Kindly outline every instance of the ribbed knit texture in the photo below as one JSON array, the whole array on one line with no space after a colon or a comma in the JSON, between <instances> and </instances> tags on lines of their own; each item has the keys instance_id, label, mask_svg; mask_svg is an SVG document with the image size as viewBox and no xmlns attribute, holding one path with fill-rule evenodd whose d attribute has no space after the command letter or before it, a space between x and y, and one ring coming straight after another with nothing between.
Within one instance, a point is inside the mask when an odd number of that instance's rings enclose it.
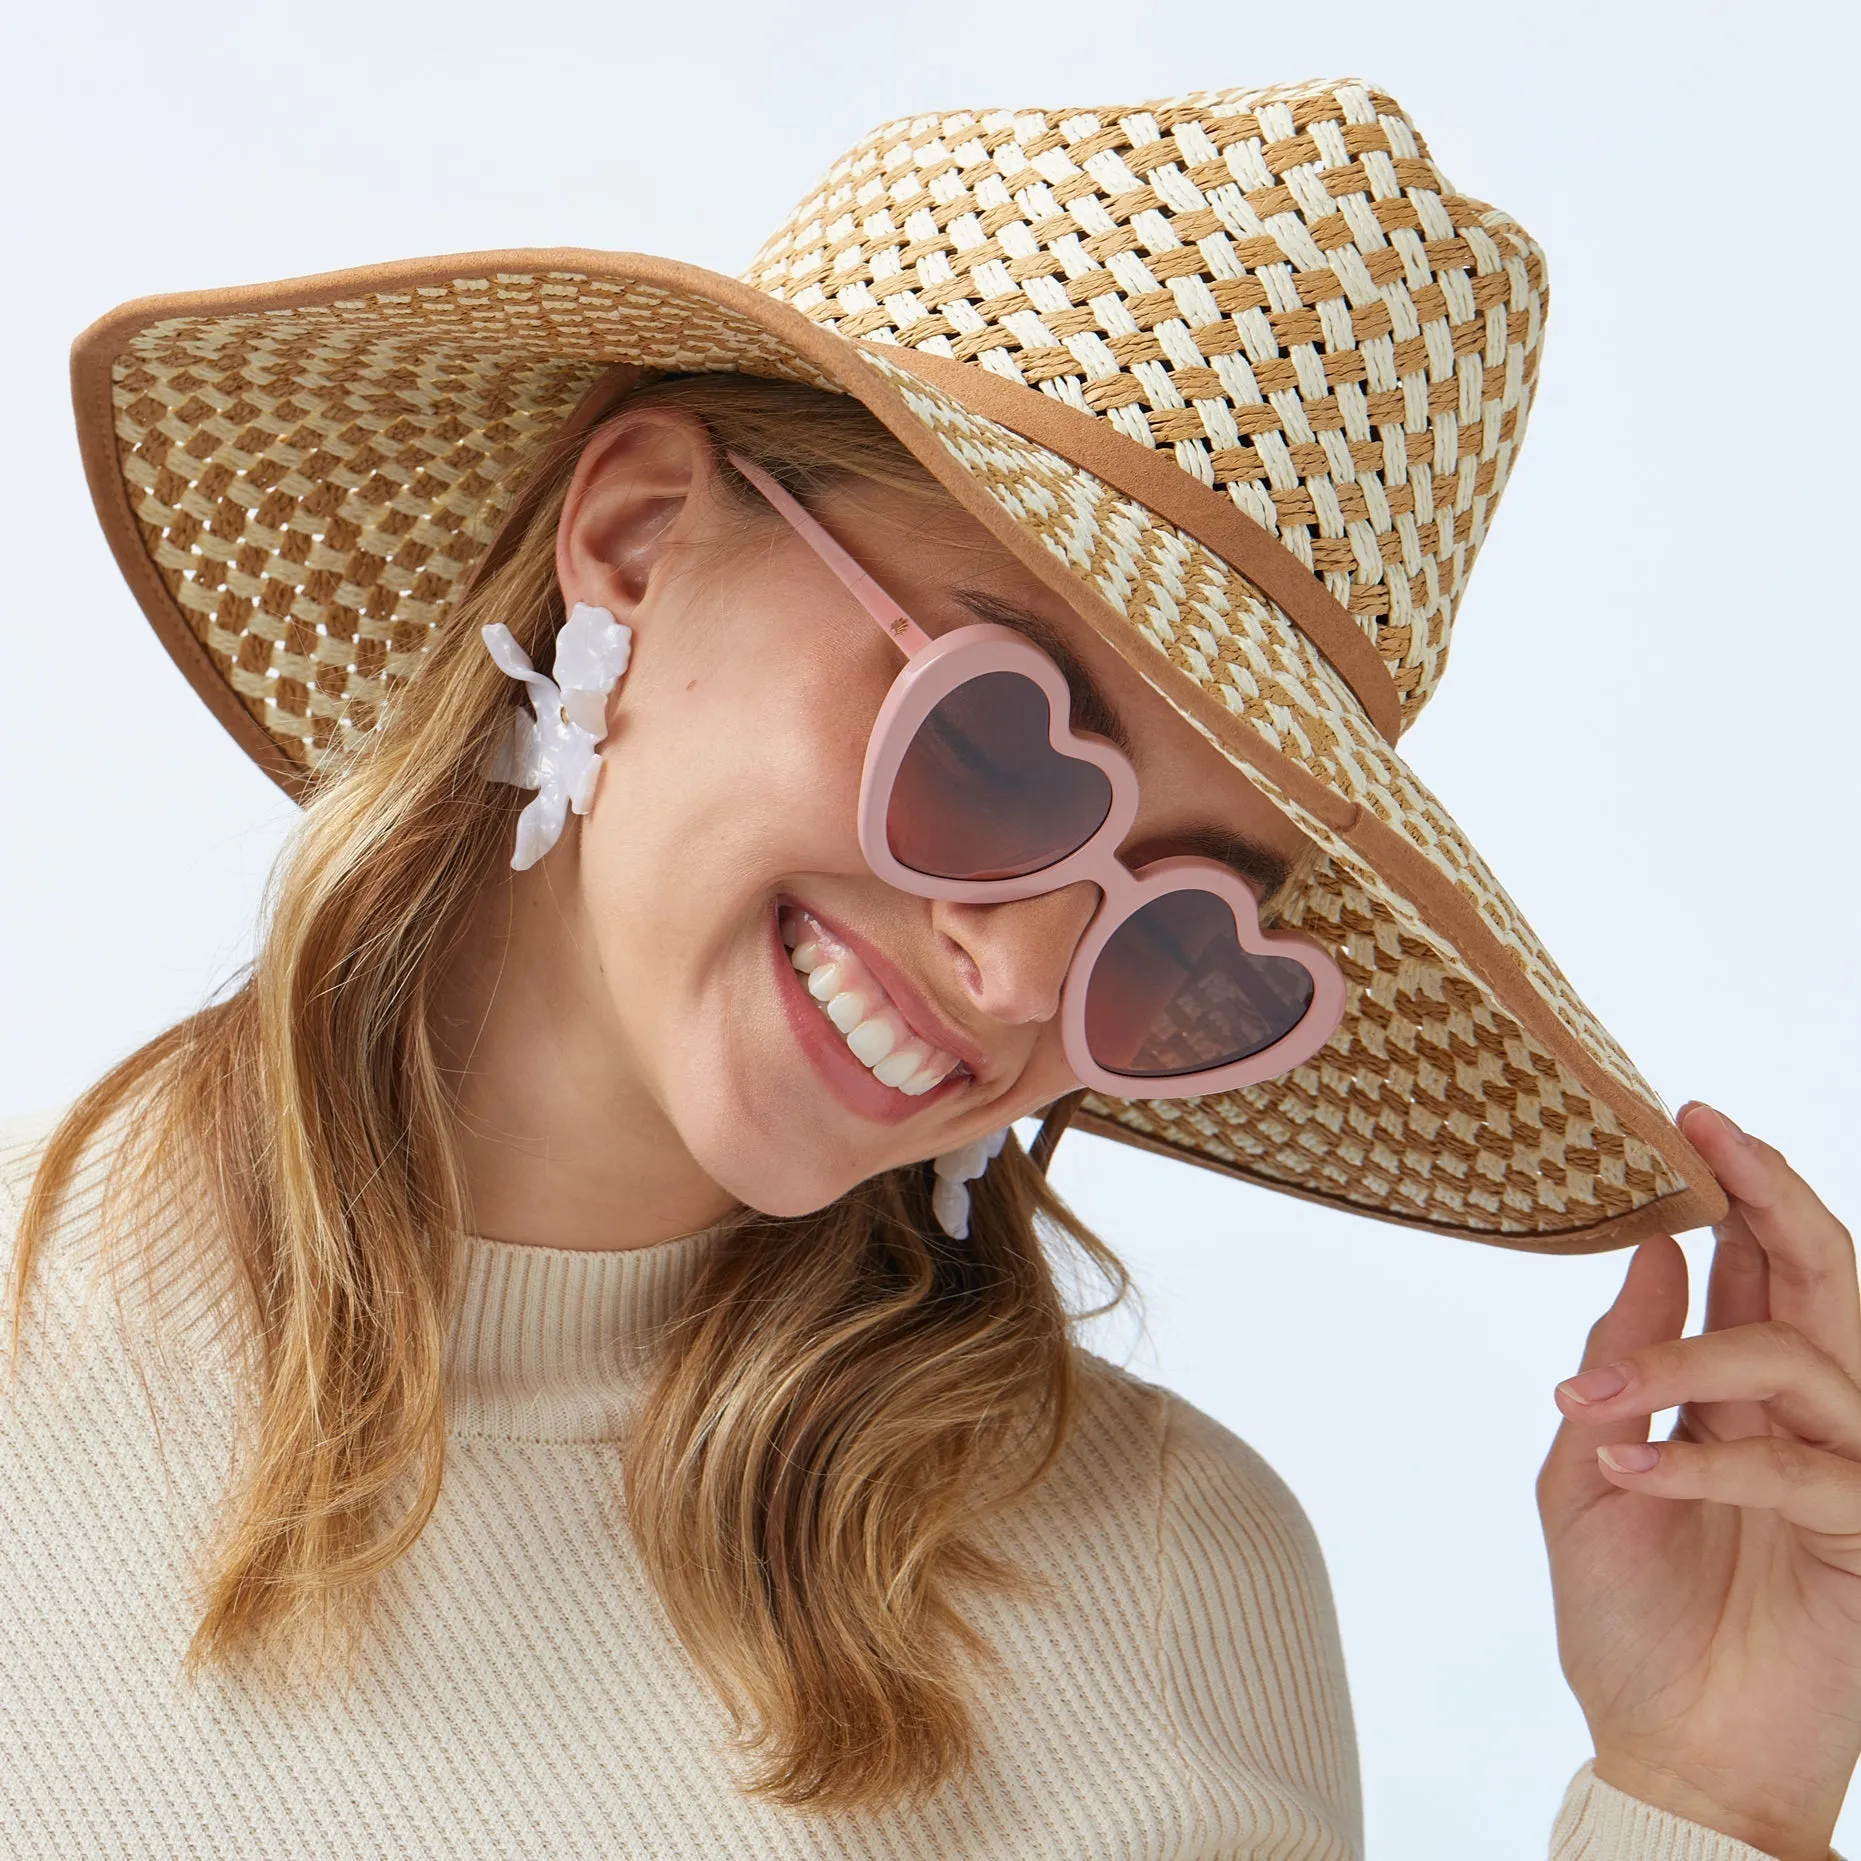
<instances>
[{"instance_id":1,"label":"ribbed knit texture","mask_svg":"<svg viewBox=\"0 0 1861 1861\"><path fill-rule=\"evenodd\" d=\"M1587 1764L1572 1781L1555 1825L1554 1850L1558 1861L1613 1861L1616 1856L1633 1855L1640 1861L1770 1861L1762 1850L1659 1811L1597 1779ZM1829 1861L1841 1861L1831 1850Z\"/></svg>"},{"instance_id":2,"label":"ribbed knit texture","mask_svg":"<svg viewBox=\"0 0 1861 1861\"><path fill-rule=\"evenodd\" d=\"M704 1262L703 1236L633 1253L588 1254L466 1240L464 1303L448 1345L449 1453L440 1506L413 1549L386 1577L371 1641L348 1685L278 1696L223 1671L185 1681L181 1661L197 1616L196 1558L213 1530L243 1411L239 1339L205 1250L160 1242L149 1266L104 1274L97 1208L104 1159L88 1159L38 1272L18 1377L0 1400L0 1853L31 1856L633 1857L1124 1858L1333 1861L1362 1854L1356 1758L1332 1604L1316 1541L1292 1497L1249 1448L1176 1398L1087 1359L1077 1423L1061 1461L1033 1494L991 1528L991 1545L1043 1580L1036 1596L977 1600L971 1612L1003 1664L977 1692L977 1767L922 1810L823 1818L742 1795L725 1717L670 1633L625 1532L617 1438L645 1383L659 1335ZM1556 1861L1750 1861L1753 1852L1579 1779L1558 1826ZM0 1267L10 1268L13 1234L46 1122L0 1128Z\"/></svg>"}]
</instances>

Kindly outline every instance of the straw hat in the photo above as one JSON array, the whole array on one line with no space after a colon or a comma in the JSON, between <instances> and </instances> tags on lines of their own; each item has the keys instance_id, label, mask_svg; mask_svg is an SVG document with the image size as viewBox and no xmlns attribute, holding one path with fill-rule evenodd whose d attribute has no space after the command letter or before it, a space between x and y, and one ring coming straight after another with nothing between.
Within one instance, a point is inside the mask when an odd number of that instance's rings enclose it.
<instances>
[{"instance_id":1,"label":"straw hat","mask_svg":"<svg viewBox=\"0 0 1861 1861\"><path fill-rule=\"evenodd\" d=\"M1289 1077L1184 1103L1087 1099L1079 1121L1101 1133L1339 1207L1510 1247L1582 1252L1718 1218L1724 1198L1623 1052L1580 1001L1477 853L1395 747L1440 680L1456 610L1524 432L1540 354L1547 286L1542 251L1508 215L1454 191L1394 99L1361 82L1216 92L1117 108L936 113L886 124L840 160L736 280L664 259L576 249L477 254L133 303L100 320L75 346L74 390L86 471L109 542L159 636L212 710L274 779L299 794L377 724L517 496L528 464L614 364L794 379L857 397L979 518L1318 843L1324 859L1287 920L1332 950L1352 988L1348 1013L1328 1047Z\"/></svg>"}]
</instances>

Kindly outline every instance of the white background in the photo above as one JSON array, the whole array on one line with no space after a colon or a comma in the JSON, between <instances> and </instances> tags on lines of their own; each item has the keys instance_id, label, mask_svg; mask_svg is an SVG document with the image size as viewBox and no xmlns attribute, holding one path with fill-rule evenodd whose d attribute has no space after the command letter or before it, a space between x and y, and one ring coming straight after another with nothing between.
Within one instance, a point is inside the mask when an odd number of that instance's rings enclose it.
<instances>
[{"instance_id":1,"label":"white background","mask_svg":"<svg viewBox=\"0 0 1861 1861\"><path fill-rule=\"evenodd\" d=\"M1782 1144L1840 1210L1861 1211L1853 1071L1861 1016L1852 810L1861 662L1854 600L1855 12L1845 5L1333 0L1307 6L1075 0L1040 6L509 3L133 6L90 1L13 11L0 52L0 354L6 361L0 851L0 1115L58 1102L221 983L238 964L289 809L204 713L138 617L95 530L70 433L64 351L84 324L125 297L481 247L564 244L652 250L735 271L831 158L877 122L921 107L1125 102L1198 87L1360 73L1399 96L1458 188L1507 206L1548 245L1554 287L1546 364L1532 435L1460 618L1451 678L1404 748L1472 833L1584 993L1672 1102L1701 1095ZM1549 1391L1619 1278L1622 1259L1534 1260L1349 1219L1079 1137L1056 1165L1061 1184L1140 1273L1149 1333L1115 1328L1113 1344L1257 1444L1301 1494L1328 1551L1352 1670L1375 1861L1489 1861L1540 1854L1561 1787L1588 1747L1556 1666L1529 1487L1553 1417Z\"/></svg>"}]
</instances>

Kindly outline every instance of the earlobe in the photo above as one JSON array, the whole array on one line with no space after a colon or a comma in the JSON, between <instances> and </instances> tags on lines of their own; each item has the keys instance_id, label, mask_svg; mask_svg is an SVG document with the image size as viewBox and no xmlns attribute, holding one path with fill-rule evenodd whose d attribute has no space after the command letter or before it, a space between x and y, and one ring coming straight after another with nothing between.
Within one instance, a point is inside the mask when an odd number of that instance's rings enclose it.
<instances>
[{"instance_id":1,"label":"earlobe","mask_svg":"<svg viewBox=\"0 0 1861 1861\"><path fill-rule=\"evenodd\" d=\"M590 438L567 492L557 534L557 575L566 606L587 603L626 619L639 607L658 568L693 519L694 492L713 467L711 440L698 422L674 410L645 409L618 418Z\"/></svg>"}]
</instances>

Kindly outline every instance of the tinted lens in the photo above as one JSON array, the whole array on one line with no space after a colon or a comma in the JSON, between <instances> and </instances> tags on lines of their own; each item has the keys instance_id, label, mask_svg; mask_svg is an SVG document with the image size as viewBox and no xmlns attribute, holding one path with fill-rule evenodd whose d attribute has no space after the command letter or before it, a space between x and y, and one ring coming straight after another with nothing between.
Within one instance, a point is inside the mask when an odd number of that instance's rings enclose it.
<instances>
[{"instance_id":1,"label":"tinted lens","mask_svg":"<svg viewBox=\"0 0 1861 1861\"><path fill-rule=\"evenodd\" d=\"M1186 890L1164 894L1143 906L1117 928L1098 957L1088 981L1085 1020L1087 1046L1095 1062L1108 1071L1146 1080L1217 1068L1259 1052L1288 1034L1306 1014L1314 995L1311 972L1291 959L1252 955L1240 947L1230 906L1211 892Z\"/></svg>"},{"instance_id":2,"label":"tinted lens","mask_svg":"<svg viewBox=\"0 0 1861 1861\"><path fill-rule=\"evenodd\" d=\"M1084 845L1109 815L1113 793L1107 775L1095 765L1056 753L1049 741L1049 703L1043 690L1030 679L1014 672L991 672L967 681L939 702L915 735L898 772L888 804L887 833L892 854L901 864L929 876L966 880L1011 878L1051 867Z\"/></svg>"}]
</instances>

